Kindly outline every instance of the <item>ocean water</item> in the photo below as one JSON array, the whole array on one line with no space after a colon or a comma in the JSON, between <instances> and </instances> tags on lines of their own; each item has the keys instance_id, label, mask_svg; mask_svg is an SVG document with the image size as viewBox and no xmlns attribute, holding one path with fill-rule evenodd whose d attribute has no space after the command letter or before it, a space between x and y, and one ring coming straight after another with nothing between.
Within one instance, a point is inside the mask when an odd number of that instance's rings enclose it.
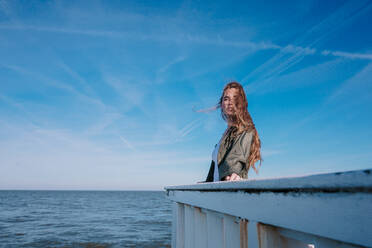
<instances>
[{"instance_id":1,"label":"ocean water","mask_svg":"<svg viewBox=\"0 0 372 248\"><path fill-rule=\"evenodd\" d=\"M148 191L0 191L0 247L85 247L89 248L100 247L170 247L171 233L171 202L166 199L164 192Z\"/></svg>"}]
</instances>

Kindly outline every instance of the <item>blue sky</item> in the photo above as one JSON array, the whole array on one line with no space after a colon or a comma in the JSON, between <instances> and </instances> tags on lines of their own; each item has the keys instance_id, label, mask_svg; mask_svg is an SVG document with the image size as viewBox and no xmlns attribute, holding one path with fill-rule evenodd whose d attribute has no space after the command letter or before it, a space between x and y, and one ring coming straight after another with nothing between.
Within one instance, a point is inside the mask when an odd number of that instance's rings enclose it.
<instances>
[{"instance_id":1,"label":"blue sky","mask_svg":"<svg viewBox=\"0 0 372 248\"><path fill-rule=\"evenodd\" d=\"M240 81L244 86L248 97L249 109L261 137L263 160L259 175L249 172L249 178L261 178L291 176L370 168L372 164L372 111L372 1L366 1L203 1L14 1L0 0L0 189L162 189L164 185L189 184L205 179L209 167L212 150L226 127L218 112L199 113L192 110L212 107L217 103L224 85L231 80Z\"/></svg>"}]
</instances>

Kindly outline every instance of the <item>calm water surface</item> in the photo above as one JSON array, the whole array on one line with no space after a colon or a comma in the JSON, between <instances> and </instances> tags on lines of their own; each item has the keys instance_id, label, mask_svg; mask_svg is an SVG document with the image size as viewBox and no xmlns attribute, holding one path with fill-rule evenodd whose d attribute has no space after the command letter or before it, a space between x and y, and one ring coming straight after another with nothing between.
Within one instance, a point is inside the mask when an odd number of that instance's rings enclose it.
<instances>
[{"instance_id":1,"label":"calm water surface","mask_svg":"<svg viewBox=\"0 0 372 248\"><path fill-rule=\"evenodd\" d=\"M0 247L135 247L170 247L171 231L171 201L165 200L165 192L143 191L0 191Z\"/></svg>"}]
</instances>

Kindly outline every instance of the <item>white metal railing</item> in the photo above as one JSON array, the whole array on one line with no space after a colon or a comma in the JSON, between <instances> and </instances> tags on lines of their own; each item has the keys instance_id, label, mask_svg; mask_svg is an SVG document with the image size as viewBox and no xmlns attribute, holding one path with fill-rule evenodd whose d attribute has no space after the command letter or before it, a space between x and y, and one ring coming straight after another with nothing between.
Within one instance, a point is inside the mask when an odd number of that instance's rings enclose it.
<instances>
[{"instance_id":1,"label":"white metal railing","mask_svg":"<svg viewBox=\"0 0 372 248\"><path fill-rule=\"evenodd\" d=\"M372 247L372 170L355 171L316 175L303 177L257 180L247 180L236 182L203 183L191 185L166 187L167 196L173 203L172 247L182 248L195 247L217 247L282 248L296 248L305 247L309 248L340 247Z\"/></svg>"}]
</instances>

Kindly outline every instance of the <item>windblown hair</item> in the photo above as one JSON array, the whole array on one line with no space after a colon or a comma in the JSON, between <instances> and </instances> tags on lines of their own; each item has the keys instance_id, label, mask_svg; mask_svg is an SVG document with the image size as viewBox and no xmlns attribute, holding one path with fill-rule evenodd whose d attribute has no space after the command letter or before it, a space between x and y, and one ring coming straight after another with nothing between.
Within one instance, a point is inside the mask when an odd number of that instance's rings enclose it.
<instances>
[{"instance_id":1,"label":"windblown hair","mask_svg":"<svg viewBox=\"0 0 372 248\"><path fill-rule=\"evenodd\" d=\"M250 149L250 153L247 160L246 164L248 170L251 166L257 174L259 172L255 166L256 161L260 161L260 166L262 161L260 150L261 146L261 142L259 136L252 119L248 111L248 102L242 85L235 81L229 83L225 86L221 97L218 104L218 107L221 108L221 114L223 119L228 122L232 123L231 136L233 138L245 131L249 132L253 131L253 138L252 143ZM227 89L231 89L234 88L238 90L238 94L236 98L235 97L234 110L235 110L233 115L226 115L222 109L222 105L224 96Z\"/></svg>"}]
</instances>

